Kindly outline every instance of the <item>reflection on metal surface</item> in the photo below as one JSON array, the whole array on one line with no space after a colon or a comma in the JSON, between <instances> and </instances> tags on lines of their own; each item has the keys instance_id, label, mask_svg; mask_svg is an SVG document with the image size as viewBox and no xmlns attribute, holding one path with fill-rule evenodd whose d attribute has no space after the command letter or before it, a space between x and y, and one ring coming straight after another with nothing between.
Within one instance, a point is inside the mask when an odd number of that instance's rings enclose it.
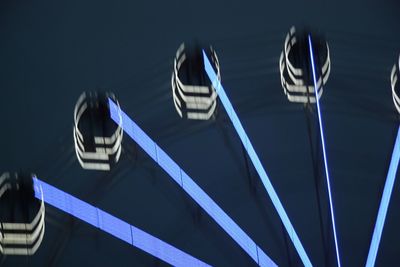
<instances>
[{"instance_id":1,"label":"reflection on metal surface","mask_svg":"<svg viewBox=\"0 0 400 267\"><path fill-rule=\"evenodd\" d=\"M34 188L32 175L24 175L16 173L3 173L0 177L0 203L1 207L0 212L1 217L0 228L0 253L7 255L33 255L39 247L43 239L45 228L45 209L43 199L43 194L42 189L35 184ZM37 196L38 200L34 198L34 192L37 192Z\"/></svg>"},{"instance_id":2,"label":"reflection on metal surface","mask_svg":"<svg viewBox=\"0 0 400 267\"><path fill-rule=\"evenodd\" d=\"M79 98L74 109L74 127L73 132L75 149L77 158L83 169L109 171L113 164L118 162L121 152L121 145L123 134L121 127L115 125L109 118L108 96L118 103L113 93L84 92Z\"/></svg>"},{"instance_id":3,"label":"reflection on metal surface","mask_svg":"<svg viewBox=\"0 0 400 267\"><path fill-rule=\"evenodd\" d=\"M174 104L179 116L183 118L201 120L209 120L214 113L216 106L216 93L209 81L205 78L202 55L202 50L198 45L194 45L194 47L189 46L182 43L176 53L171 81ZM213 67L217 73L220 80L220 71L219 62L216 54L212 47L206 50L208 54L211 58L213 63Z\"/></svg>"}]
</instances>

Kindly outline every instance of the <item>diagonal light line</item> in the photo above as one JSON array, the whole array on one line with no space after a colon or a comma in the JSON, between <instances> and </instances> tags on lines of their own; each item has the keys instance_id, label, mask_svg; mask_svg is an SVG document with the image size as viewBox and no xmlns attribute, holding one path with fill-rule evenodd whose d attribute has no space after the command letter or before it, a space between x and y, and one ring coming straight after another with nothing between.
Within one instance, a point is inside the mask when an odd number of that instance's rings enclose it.
<instances>
[{"instance_id":1,"label":"diagonal light line","mask_svg":"<svg viewBox=\"0 0 400 267\"><path fill-rule=\"evenodd\" d=\"M314 85L314 89L316 101L319 124L321 139L323 156L324 160L324 166L327 185L328 194L329 198L330 210L333 232L334 236L335 248L336 253L337 263L339 267L341 266L336 230L335 218L334 213L334 209L331 190L329 173L328 168L328 164L326 152L326 148L325 144L321 113L318 95L316 74L314 62L314 57L312 44L310 35L308 35L308 39L310 56L313 78Z\"/></svg>"},{"instance_id":2,"label":"diagonal light line","mask_svg":"<svg viewBox=\"0 0 400 267\"><path fill-rule=\"evenodd\" d=\"M396 177L396 173L398 168L400 157L400 127L399 127L397 135L387 176L382 197L379 208L374 230L366 263L366 267L374 267L376 259L382 234L385 221L390 201L391 194L393 189Z\"/></svg>"},{"instance_id":3,"label":"diagonal light line","mask_svg":"<svg viewBox=\"0 0 400 267\"><path fill-rule=\"evenodd\" d=\"M217 77L215 72L207 56L203 49L203 55L205 70L213 85L235 129L239 136L241 141L247 152L274 206L277 211L286 230L295 247L300 258L305 266L312 266L308 256L305 251L293 226L290 221L284 208L267 174L261 163L259 158L254 149L231 103L228 98L222 85Z\"/></svg>"},{"instance_id":4,"label":"diagonal light line","mask_svg":"<svg viewBox=\"0 0 400 267\"><path fill-rule=\"evenodd\" d=\"M109 98L110 115L113 120L123 128L127 135L131 137L164 171L168 173L171 178L202 208L253 260L260 266L266 266L273 267L277 266L253 240L211 199L167 154L131 119Z\"/></svg>"},{"instance_id":5,"label":"diagonal light line","mask_svg":"<svg viewBox=\"0 0 400 267\"><path fill-rule=\"evenodd\" d=\"M43 198L45 202L95 227L112 235L117 238L126 242L133 246L138 248L174 266L211 266L157 238L145 232L140 229L125 222L100 209L93 206L34 177L35 198L41 199L43 194Z\"/></svg>"}]
</instances>

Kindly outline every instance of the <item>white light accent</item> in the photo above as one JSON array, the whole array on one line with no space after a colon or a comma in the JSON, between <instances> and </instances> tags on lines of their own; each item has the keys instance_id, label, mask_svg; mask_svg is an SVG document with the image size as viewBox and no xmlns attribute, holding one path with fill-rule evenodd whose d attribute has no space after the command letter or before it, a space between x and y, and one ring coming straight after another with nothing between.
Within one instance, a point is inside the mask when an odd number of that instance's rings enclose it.
<instances>
[{"instance_id":1,"label":"white light accent","mask_svg":"<svg viewBox=\"0 0 400 267\"><path fill-rule=\"evenodd\" d=\"M296 37L296 30L293 26L285 38L284 49L281 54L279 61L279 66L281 78L281 84L285 94L290 102L308 103L306 102L314 103L316 102L315 95L315 85L318 93L318 98L322 97L323 90L323 86L327 81L329 77L331 68L330 52L328 44L326 43L327 57L322 67L322 75L317 80L316 85L312 84L307 84L308 78L302 69L294 66L291 60L291 54L294 53L293 48L298 46L298 37Z\"/></svg>"},{"instance_id":2,"label":"white light accent","mask_svg":"<svg viewBox=\"0 0 400 267\"><path fill-rule=\"evenodd\" d=\"M398 88L398 82L400 71L400 67L398 68L395 63L392 69L390 77L391 78L391 82L392 96L394 104L398 112L400 113L400 98L397 92L399 92L400 90L400 88Z\"/></svg>"},{"instance_id":3,"label":"white light accent","mask_svg":"<svg viewBox=\"0 0 400 267\"><path fill-rule=\"evenodd\" d=\"M43 193L41 188L35 188L35 192L40 192L40 206L38 212L30 223L22 223L0 222L0 253L7 255L33 255L37 250L42 242L45 230L45 208L43 198ZM10 173L4 173L0 178L0 199L5 192L11 188L10 177Z\"/></svg>"},{"instance_id":4,"label":"white light accent","mask_svg":"<svg viewBox=\"0 0 400 267\"><path fill-rule=\"evenodd\" d=\"M197 85L183 84L180 78L180 71L183 63L188 59L185 50L185 45L183 42L178 49L174 61L174 65L171 80L171 85L174 103L174 105L180 117L187 117L188 119L207 120L213 115L216 107L216 100L217 96L212 86L201 86ZM217 70L218 75L220 78L219 62L214 50L210 48L213 60Z\"/></svg>"},{"instance_id":5,"label":"white light accent","mask_svg":"<svg viewBox=\"0 0 400 267\"><path fill-rule=\"evenodd\" d=\"M111 136L93 136L94 146L95 144L94 151L86 151L84 138L79 126L81 118L88 109L94 107L88 107L89 102L87 102L89 97L85 91L79 98L74 110L74 126L73 131L75 150L78 161L84 169L94 170L109 171L111 167L111 163L114 163L118 162L122 149L121 145L123 136L123 132L122 128L118 126ZM96 92L94 96L97 96Z\"/></svg>"}]
</instances>

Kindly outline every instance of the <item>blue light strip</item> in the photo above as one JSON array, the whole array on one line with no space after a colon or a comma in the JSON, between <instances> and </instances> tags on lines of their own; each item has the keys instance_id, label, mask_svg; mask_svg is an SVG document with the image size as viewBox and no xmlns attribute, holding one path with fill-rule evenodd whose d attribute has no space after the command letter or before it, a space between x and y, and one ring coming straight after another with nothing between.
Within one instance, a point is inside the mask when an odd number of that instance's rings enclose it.
<instances>
[{"instance_id":1,"label":"blue light strip","mask_svg":"<svg viewBox=\"0 0 400 267\"><path fill-rule=\"evenodd\" d=\"M308 256L305 251L290 221L276 192L273 187L271 182L263 167L259 158L254 149L231 103L228 98L222 85L217 77L215 72L211 65L209 60L204 51L203 50L203 55L205 70L209 77L234 127L239 136L241 141L247 152L268 194L284 225L289 236L292 241L295 248L305 267L312 266Z\"/></svg>"},{"instance_id":2,"label":"blue light strip","mask_svg":"<svg viewBox=\"0 0 400 267\"><path fill-rule=\"evenodd\" d=\"M133 246L138 248L174 266L211 266L159 239L117 218L106 212L72 196L38 179L34 179L35 197L41 200L41 193L40 188L42 189L44 201L49 204L95 227L112 235L117 238L126 242Z\"/></svg>"},{"instance_id":3,"label":"blue light strip","mask_svg":"<svg viewBox=\"0 0 400 267\"><path fill-rule=\"evenodd\" d=\"M123 128L126 133L155 161L156 161L163 170L168 173L171 178L205 211L249 256L260 266L277 266L262 250L223 210L181 169L149 136L110 99L109 100L110 114L112 119Z\"/></svg>"},{"instance_id":4,"label":"blue light strip","mask_svg":"<svg viewBox=\"0 0 400 267\"><path fill-rule=\"evenodd\" d=\"M330 182L326 152L326 148L324 139L324 135L322 121L321 113L318 95L316 73L314 63L314 57L311 39L311 35L308 35L308 39L310 55L311 59L312 70L314 86L315 95L318 115L320 132L321 136L321 140L323 153L324 163L328 193L329 198L330 210L333 231L335 244L337 263L339 267L341 266L339 253L337 236L336 232L336 228L333 202L332 198Z\"/></svg>"},{"instance_id":5,"label":"blue light strip","mask_svg":"<svg viewBox=\"0 0 400 267\"><path fill-rule=\"evenodd\" d=\"M398 168L400 157L400 128L399 126L397 137L395 143L389 168L379 209L371 242L366 264L366 267L374 267L376 259L379 246L388 209L390 200L396 177L396 173Z\"/></svg>"}]
</instances>

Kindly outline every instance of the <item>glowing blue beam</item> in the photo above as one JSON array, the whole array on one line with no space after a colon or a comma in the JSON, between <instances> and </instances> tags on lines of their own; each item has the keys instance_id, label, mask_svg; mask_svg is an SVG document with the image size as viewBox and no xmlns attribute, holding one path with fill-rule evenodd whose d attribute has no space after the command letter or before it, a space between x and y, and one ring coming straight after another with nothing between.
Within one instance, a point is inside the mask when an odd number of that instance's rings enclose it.
<instances>
[{"instance_id":1,"label":"glowing blue beam","mask_svg":"<svg viewBox=\"0 0 400 267\"><path fill-rule=\"evenodd\" d=\"M239 136L241 141L247 152L273 204L279 215L282 222L285 227L287 232L295 247L300 258L305 266L312 266L309 258L305 251L293 226L290 221L284 208L276 192L273 187L271 182L262 165L260 160L253 147L233 107L226 94L224 89L217 76L205 52L203 50L203 55L205 70L209 77L234 127Z\"/></svg>"},{"instance_id":2,"label":"glowing blue beam","mask_svg":"<svg viewBox=\"0 0 400 267\"><path fill-rule=\"evenodd\" d=\"M40 187L42 191L45 203L49 204L95 227L112 235L117 238L154 256L174 266L211 266L159 239L117 218L106 212L72 196L38 179L34 179L35 197L41 200L41 194Z\"/></svg>"},{"instance_id":3,"label":"glowing blue beam","mask_svg":"<svg viewBox=\"0 0 400 267\"><path fill-rule=\"evenodd\" d=\"M110 99L109 100L110 114L112 119L123 128L127 135L131 137L164 171L168 173L171 178L210 216L259 266L277 266L263 251L224 211L182 170L151 138Z\"/></svg>"},{"instance_id":4,"label":"glowing blue beam","mask_svg":"<svg viewBox=\"0 0 400 267\"><path fill-rule=\"evenodd\" d=\"M398 168L400 156L400 128L399 126L397 137L395 143L389 168L379 209L371 242L366 264L366 267L374 267L376 259L382 234L386 216L389 205L391 195L394 185L396 177L396 173Z\"/></svg>"},{"instance_id":5,"label":"glowing blue beam","mask_svg":"<svg viewBox=\"0 0 400 267\"><path fill-rule=\"evenodd\" d=\"M341 265L337 237L333 203L331 190L329 173L328 168L328 163L327 159L325 142L323 129L321 113L318 95L316 74L314 62L314 57L312 44L310 35L308 35L309 50L311 59L312 74L313 74L314 89L316 101L319 124L321 139L324 162L325 175L326 179L328 192L332 225L334 237L335 247L337 262L338 266L340 267Z\"/></svg>"}]
</instances>

